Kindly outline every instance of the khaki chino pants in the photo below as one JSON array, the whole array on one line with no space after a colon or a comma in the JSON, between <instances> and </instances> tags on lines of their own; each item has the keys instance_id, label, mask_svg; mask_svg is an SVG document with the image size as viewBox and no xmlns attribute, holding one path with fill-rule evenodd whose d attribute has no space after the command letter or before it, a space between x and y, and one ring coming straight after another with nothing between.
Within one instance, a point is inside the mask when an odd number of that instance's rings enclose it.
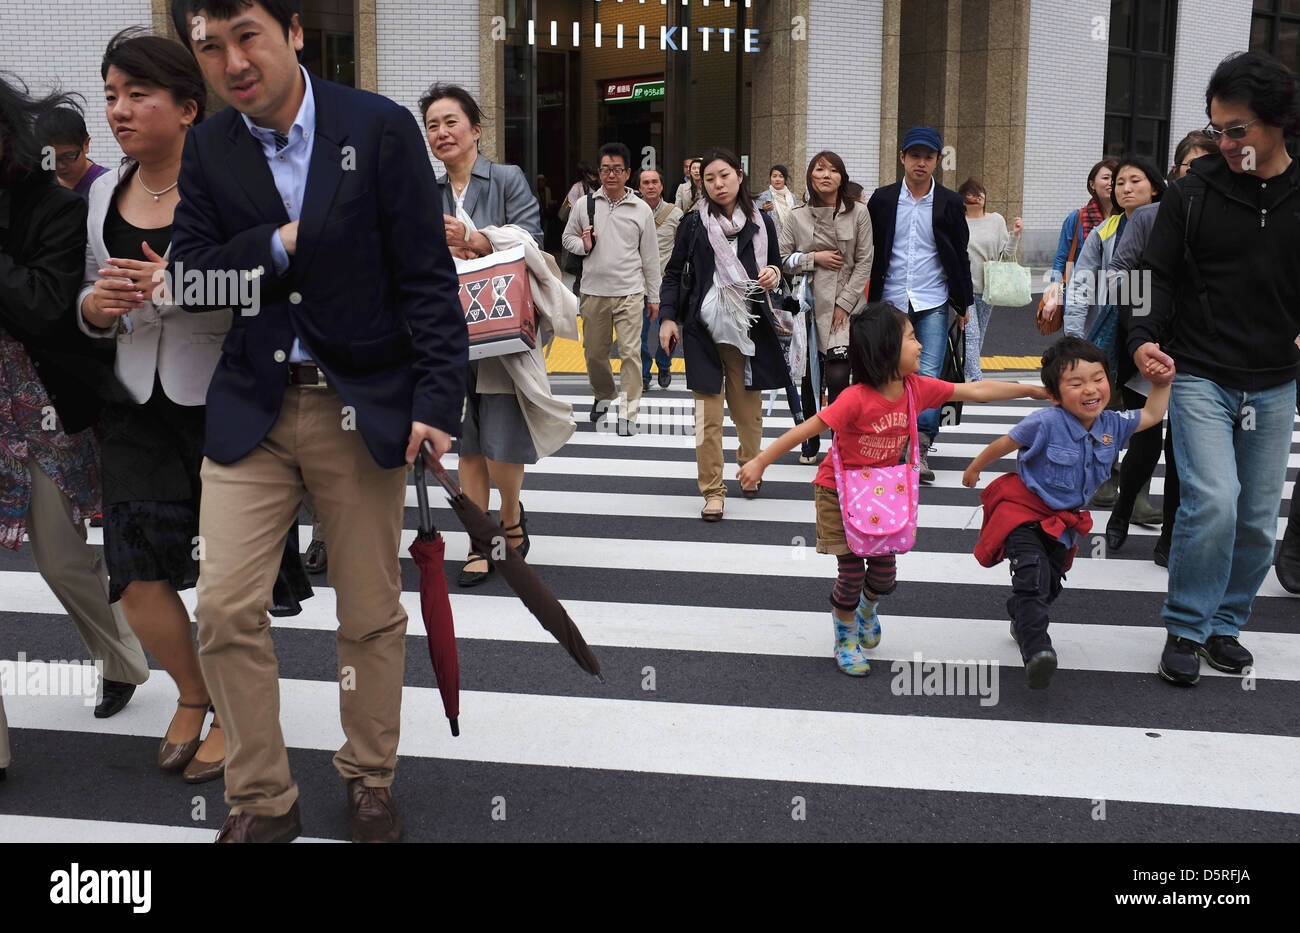
<instances>
[{"instance_id":1,"label":"khaki chino pants","mask_svg":"<svg viewBox=\"0 0 1300 933\"><path fill-rule=\"evenodd\" d=\"M305 489L311 493L329 553L328 582L336 590L340 719L346 739L333 761L343 779L362 778L367 786L390 786L397 758L407 616L400 605L399 551L407 468L382 469L375 464L358 430L344 428L343 401L332 388L287 387L278 419L260 445L234 465L203 460L200 529L206 551L199 570L197 616L200 664L227 739L226 800L232 811L269 816L284 815L297 798L280 724L280 682L267 613L286 533L297 516Z\"/></svg>"},{"instance_id":2,"label":"khaki chino pants","mask_svg":"<svg viewBox=\"0 0 1300 933\"><path fill-rule=\"evenodd\" d=\"M616 392L609 357L614 335L618 338L620 365L619 393L627 402L619 417L635 422L642 392L640 348L643 323L643 292L634 295L619 297L581 295L580 306L583 328L582 336L587 370L593 395L597 402L615 400Z\"/></svg>"},{"instance_id":3,"label":"khaki chino pants","mask_svg":"<svg viewBox=\"0 0 1300 933\"><path fill-rule=\"evenodd\" d=\"M734 346L727 344L715 344L723 367L723 393L714 394L694 392L697 466L699 489L706 499L727 496L723 477L723 397L739 437L737 464L741 467L760 453L762 440L762 392L745 387L745 356Z\"/></svg>"}]
</instances>

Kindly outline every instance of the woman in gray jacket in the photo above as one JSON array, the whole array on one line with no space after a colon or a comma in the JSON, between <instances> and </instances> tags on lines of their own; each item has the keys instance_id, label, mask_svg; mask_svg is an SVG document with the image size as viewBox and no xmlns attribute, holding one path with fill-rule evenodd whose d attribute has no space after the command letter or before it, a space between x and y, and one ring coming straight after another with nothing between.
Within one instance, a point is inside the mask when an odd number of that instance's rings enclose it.
<instances>
[{"instance_id":1,"label":"woman in gray jacket","mask_svg":"<svg viewBox=\"0 0 1300 933\"><path fill-rule=\"evenodd\" d=\"M438 180L444 197L444 222L448 245L456 259L472 259L493 252L493 245L481 231L485 227L512 225L527 231L541 250L542 233L538 203L519 167L494 163L478 153L482 114L473 96L459 86L439 83L431 87L419 103L431 151L448 169ZM524 557L529 548L525 514L520 498L526 465L537 462L539 456L515 392L481 391L480 366L490 360L470 362L463 429L458 448L458 474L466 495L486 512L491 485L497 487L501 498L500 515L511 545ZM471 550L457 581L461 588L484 583L495 570L486 555Z\"/></svg>"}]
</instances>

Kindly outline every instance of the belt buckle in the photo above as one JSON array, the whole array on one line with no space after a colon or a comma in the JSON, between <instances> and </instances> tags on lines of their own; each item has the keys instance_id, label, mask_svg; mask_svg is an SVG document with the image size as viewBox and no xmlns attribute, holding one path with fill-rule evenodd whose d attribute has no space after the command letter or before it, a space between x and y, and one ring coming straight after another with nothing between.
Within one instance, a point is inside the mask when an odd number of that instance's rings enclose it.
<instances>
[{"instance_id":1,"label":"belt buckle","mask_svg":"<svg viewBox=\"0 0 1300 933\"><path fill-rule=\"evenodd\" d=\"M327 387L327 383L323 372L319 366L313 363L299 363L294 365L297 369L293 371L300 377L293 383L304 388L322 389ZM307 381L301 377L307 369L310 369L313 377L312 381Z\"/></svg>"}]
</instances>

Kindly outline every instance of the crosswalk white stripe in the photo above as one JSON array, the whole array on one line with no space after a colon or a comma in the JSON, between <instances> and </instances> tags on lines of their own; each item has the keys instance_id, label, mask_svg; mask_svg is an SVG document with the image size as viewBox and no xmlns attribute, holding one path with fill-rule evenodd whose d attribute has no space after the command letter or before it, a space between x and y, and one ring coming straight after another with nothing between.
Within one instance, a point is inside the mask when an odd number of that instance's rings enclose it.
<instances>
[{"instance_id":1,"label":"crosswalk white stripe","mask_svg":"<svg viewBox=\"0 0 1300 933\"><path fill-rule=\"evenodd\" d=\"M0 814L0 839L14 843L94 844L101 843L212 843L220 824L207 827L178 826L161 824ZM294 842L309 843L336 843L342 840L300 837ZM217 817L224 817L225 807L218 800L209 819L215 823Z\"/></svg>"},{"instance_id":2,"label":"crosswalk white stripe","mask_svg":"<svg viewBox=\"0 0 1300 933\"><path fill-rule=\"evenodd\" d=\"M763 611L740 608L565 600L565 607L590 645L643 649L807 657L829 657L830 629L825 611ZM909 659L918 651L926 658L987 659L1011 666L1021 663L1005 620L892 615L888 598L882 605L882 624L888 635L870 655L874 659ZM1052 621L1051 632L1063 669L1125 673L1150 673L1165 633L1153 616L1147 626L1098 625ZM554 641L516 597L453 593L450 598L457 638L550 644ZM1255 677L1268 680L1300 681L1300 634L1246 631L1246 641L1257 658ZM298 616L273 619L273 628L332 632L337 628L335 592L329 586L313 583L314 594ZM36 574L0 573L0 586L29 612L62 615L65 610ZM424 636L418 593L404 592L401 599L408 616L408 636ZM192 616L196 601L194 589L179 594ZM1203 675L1227 676L1205 666ZM894 605L907 606L904 593Z\"/></svg>"},{"instance_id":3,"label":"crosswalk white stripe","mask_svg":"<svg viewBox=\"0 0 1300 933\"><path fill-rule=\"evenodd\" d=\"M527 562L536 567L554 566L684 573L742 574L783 577L822 578L834 577L826 561L816 560L815 543L798 536L783 544L720 543L704 541L653 541L530 534L531 548ZM1146 561L1090 558L1082 548L1070 571L1068 585L1073 589L1114 591L1163 592L1167 589L1167 571ZM901 582L966 584L1007 586L1005 564L986 569L979 565L972 554L937 551L913 551L898 560L898 578ZM448 559L463 560L468 550L468 534L444 528ZM1286 595L1271 569L1258 595L1265 597ZM402 532L399 554L404 556L418 532L410 528ZM305 552L310 540L310 526L299 526L300 549Z\"/></svg>"},{"instance_id":4,"label":"crosswalk white stripe","mask_svg":"<svg viewBox=\"0 0 1300 933\"><path fill-rule=\"evenodd\" d=\"M1146 728L823 711L469 691L461 692L461 737L448 735L437 688L404 687L400 756L648 773L669 773L755 780L1074 798L1083 806L1095 799L1292 813L1300 813L1300 784L1293 779L1300 762L1300 737L1163 729L1154 738ZM123 712L106 720L86 719L78 698L16 696L6 703L13 728L65 730L75 710L79 732L153 736L174 709L174 686L152 677ZM288 747L333 751L344 739L337 717L320 714L337 706L338 685L326 682L281 679L281 724ZM1196 780L1172 780L1177 775L1197 775Z\"/></svg>"}]
</instances>

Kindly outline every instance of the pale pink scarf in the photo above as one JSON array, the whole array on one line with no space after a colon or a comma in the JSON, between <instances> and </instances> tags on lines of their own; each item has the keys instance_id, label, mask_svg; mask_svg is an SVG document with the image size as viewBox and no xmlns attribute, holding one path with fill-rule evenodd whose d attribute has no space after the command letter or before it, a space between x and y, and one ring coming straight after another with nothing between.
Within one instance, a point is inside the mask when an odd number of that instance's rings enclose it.
<instances>
[{"instance_id":1,"label":"pale pink scarf","mask_svg":"<svg viewBox=\"0 0 1300 933\"><path fill-rule=\"evenodd\" d=\"M758 226L752 242L756 264L761 268L768 252L767 232L760 212L755 205L749 218L743 215L738 204L734 206L731 217L717 217L708 210L708 197L702 197L696 207L707 232L709 241L714 253L714 284L718 289L724 310L747 330L753 318L748 306L748 298L761 296L765 291L755 280L750 278L739 258L739 250L733 250L726 238L740 234L749 219Z\"/></svg>"}]
</instances>

